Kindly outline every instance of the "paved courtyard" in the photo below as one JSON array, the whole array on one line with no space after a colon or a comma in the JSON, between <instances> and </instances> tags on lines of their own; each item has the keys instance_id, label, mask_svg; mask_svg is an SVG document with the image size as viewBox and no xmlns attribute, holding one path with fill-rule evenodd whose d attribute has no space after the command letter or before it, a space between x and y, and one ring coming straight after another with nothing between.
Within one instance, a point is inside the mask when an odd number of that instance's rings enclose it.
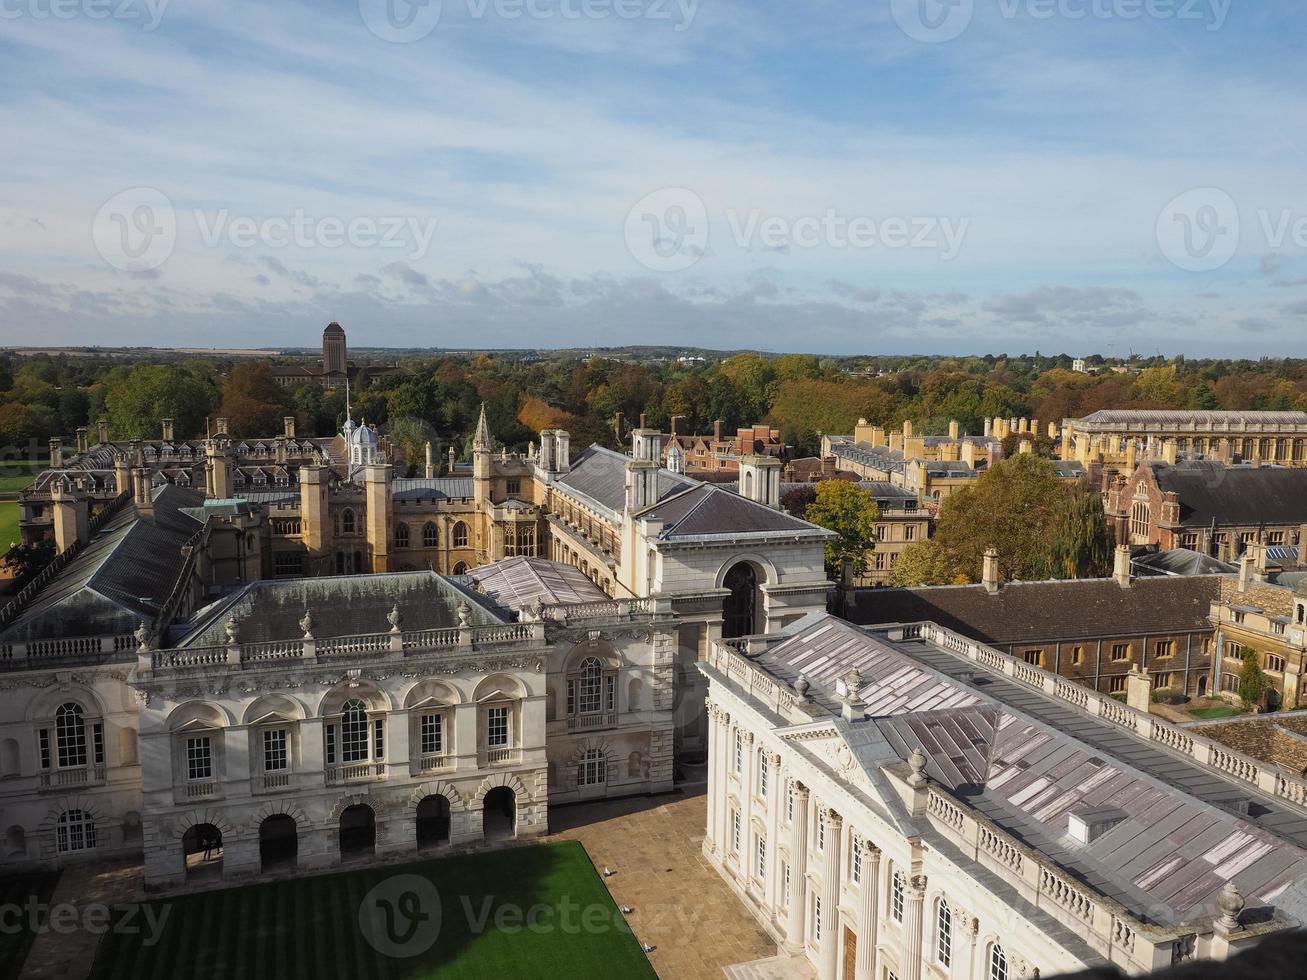
<instances>
[{"instance_id":1,"label":"paved courtyard","mask_svg":"<svg viewBox=\"0 0 1307 980\"><path fill-rule=\"evenodd\" d=\"M723 980L725 967L775 957L778 948L700 853L706 822L706 796L701 791L691 796L676 795L580 805L550 811L551 836L581 841L598 870L607 867L615 873L605 880L616 902L635 909L629 920L638 939L656 947L649 957L662 980Z\"/></svg>"}]
</instances>

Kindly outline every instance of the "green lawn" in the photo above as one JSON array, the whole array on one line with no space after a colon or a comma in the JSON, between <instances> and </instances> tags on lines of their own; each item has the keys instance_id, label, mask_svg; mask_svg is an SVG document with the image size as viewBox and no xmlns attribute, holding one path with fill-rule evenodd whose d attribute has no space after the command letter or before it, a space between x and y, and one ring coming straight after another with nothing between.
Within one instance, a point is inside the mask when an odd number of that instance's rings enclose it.
<instances>
[{"instance_id":1,"label":"green lawn","mask_svg":"<svg viewBox=\"0 0 1307 980\"><path fill-rule=\"evenodd\" d=\"M7 552L11 543L16 543L20 540L19 525L20 513L18 503L10 501L0 501L0 554Z\"/></svg>"},{"instance_id":2,"label":"green lawn","mask_svg":"<svg viewBox=\"0 0 1307 980\"><path fill-rule=\"evenodd\" d=\"M1225 718L1238 716L1241 712L1232 707L1226 706L1215 706L1211 707L1191 709L1188 713L1195 717L1206 720Z\"/></svg>"},{"instance_id":3,"label":"green lawn","mask_svg":"<svg viewBox=\"0 0 1307 980\"><path fill-rule=\"evenodd\" d=\"M92 979L171 980L175 977L292 980L411 978L612 978L653 980L655 973L579 843L562 842L249 886L155 903L166 917L159 942L151 944L145 934L105 936L91 974Z\"/></svg>"},{"instance_id":4,"label":"green lawn","mask_svg":"<svg viewBox=\"0 0 1307 980\"><path fill-rule=\"evenodd\" d=\"M9 493L14 494L28 486L41 471L47 463L24 460L2 460L0 464L0 493Z\"/></svg>"},{"instance_id":5,"label":"green lawn","mask_svg":"<svg viewBox=\"0 0 1307 980\"><path fill-rule=\"evenodd\" d=\"M28 901L33 898L40 903L46 903L53 893L59 877L58 872L50 873L35 872L0 875L0 906L9 910L4 929L0 929L0 977L17 977L20 972L36 933L29 927ZM15 905L22 909L17 918L12 909ZM17 921L21 921L22 928L13 929Z\"/></svg>"}]
</instances>

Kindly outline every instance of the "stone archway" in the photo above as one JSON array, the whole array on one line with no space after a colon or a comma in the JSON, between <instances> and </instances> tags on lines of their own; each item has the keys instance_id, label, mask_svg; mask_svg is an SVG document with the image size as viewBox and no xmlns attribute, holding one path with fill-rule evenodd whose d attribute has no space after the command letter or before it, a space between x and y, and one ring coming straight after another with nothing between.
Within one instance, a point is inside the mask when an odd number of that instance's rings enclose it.
<instances>
[{"instance_id":1,"label":"stone archway","mask_svg":"<svg viewBox=\"0 0 1307 980\"><path fill-rule=\"evenodd\" d=\"M297 866L298 848L298 824L294 817L284 812L267 816L259 824L259 847L261 871L265 873L280 870L292 870Z\"/></svg>"},{"instance_id":2,"label":"stone archway","mask_svg":"<svg viewBox=\"0 0 1307 980\"><path fill-rule=\"evenodd\" d=\"M439 794L432 794L419 801L415 810L417 844L419 849L439 846L449 844L451 833L451 802L446 796Z\"/></svg>"},{"instance_id":3,"label":"stone archway","mask_svg":"<svg viewBox=\"0 0 1307 980\"><path fill-rule=\"evenodd\" d=\"M739 561L728 570L723 579L723 587L731 592L723 602L722 638L727 639L751 635L757 632L756 624L759 605L759 578L757 569L750 561Z\"/></svg>"},{"instance_id":4,"label":"stone archway","mask_svg":"<svg viewBox=\"0 0 1307 980\"><path fill-rule=\"evenodd\" d=\"M183 833L181 842L186 878L190 879L197 876L221 875L223 863L224 841L221 829L213 823L202 822L190 825Z\"/></svg>"},{"instance_id":5,"label":"stone archway","mask_svg":"<svg viewBox=\"0 0 1307 980\"><path fill-rule=\"evenodd\" d=\"M493 788L486 794L482 802L483 810L483 837L487 840L496 840L511 839L516 835L517 817L517 795L511 787L501 785Z\"/></svg>"},{"instance_id":6,"label":"stone archway","mask_svg":"<svg viewBox=\"0 0 1307 980\"><path fill-rule=\"evenodd\" d=\"M338 819L338 839L339 855L342 861L374 855L377 841L376 814L370 805L363 803L356 803L342 809Z\"/></svg>"}]
</instances>

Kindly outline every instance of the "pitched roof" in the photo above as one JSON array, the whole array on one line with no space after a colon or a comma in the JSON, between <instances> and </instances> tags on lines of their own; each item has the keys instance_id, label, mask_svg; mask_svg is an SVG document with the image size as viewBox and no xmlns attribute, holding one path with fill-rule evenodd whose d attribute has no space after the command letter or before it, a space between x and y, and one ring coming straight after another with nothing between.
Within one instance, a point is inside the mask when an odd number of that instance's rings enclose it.
<instances>
[{"instance_id":1,"label":"pitched roof","mask_svg":"<svg viewBox=\"0 0 1307 980\"><path fill-rule=\"evenodd\" d=\"M1124 590L1114 579L1104 579L1007 583L994 595L979 585L925 587L906 589L859 590L848 618L859 624L932 621L986 643L1001 645L1114 636L1132 633L1182 632L1211 629L1208 617L1210 602L1219 596L1220 576L1138 577Z\"/></svg>"},{"instance_id":2,"label":"pitched roof","mask_svg":"<svg viewBox=\"0 0 1307 980\"><path fill-rule=\"evenodd\" d=\"M1181 524L1192 527L1210 527L1214 521L1219 526L1256 526L1264 524L1307 524L1307 468L1258 468L1226 467L1216 462L1189 462L1173 465L1158 462L1150 466L1161 492L1175 492L1179 495Z\"/></svg>"},{"instance_id":3,"label":"pitched roof","mask_svg":"<svg viewBox=\"0 0 1307 980\"><path fill-rule=\"evenodd\" d=\"M592 444L571 465L569 472L558 477L556 482L559 486L572 489L591 498L614 512L621 513L625 505L626 465L631 459L623 454ZM696 485L699 481L661 468L657 475L659 499Z\"/></svg>"},{"instance_id":4,"label":"pitched roof","mask_svg":"<svg viewBox=\"0 0 1307 980\"><path fill-rule=\"evenodd\" d=\"M765 531L826 532L809 523L741 496L736 492L708 484L701 484L664 499L639 515L644 519L662 521L665 525L658 538L665 540L715 534L729 535Z\"/></svg>"},{"instance_id":5,"label":"pitched roof","mask_svg":"<svg viewBox=\"0 0 1307 980\"><path fill-rule=\"evenodd\" d=\"M485 594L501 606L519 611L533 608L538 601L548 605L577 603L609 600L607 594L577 567L540 558L514 557L478 567L470 572L469 576Z\"/></svg>"},{"instance_id":6,"label":"pitched roof","mask_svg":"<svg viewBox=\"0 0 1307 980\"><path fill-rule=\"evenodd\" d=\"M1101 410L1079 419L1078 423L1117 425L1125 424L1154 425L1197 425L1201 426L1231 424L1307 425L1307 412L1275 412L1212 410L1127 410Z\"/></svg>"}]
</instances>

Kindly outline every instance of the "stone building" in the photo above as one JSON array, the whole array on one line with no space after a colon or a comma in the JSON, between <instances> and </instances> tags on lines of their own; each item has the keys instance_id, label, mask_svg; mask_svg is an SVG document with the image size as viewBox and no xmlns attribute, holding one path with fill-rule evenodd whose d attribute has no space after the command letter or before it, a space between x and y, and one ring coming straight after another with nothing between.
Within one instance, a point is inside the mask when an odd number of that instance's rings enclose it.
<instances>
[{"instance_id":1,"label":"stone building","mask_svg":"<svg viewBox=\"0 0 1307 980\"><path fill-rule=\"evenodd\" d=\"M929 622L866 630L817 614L771 636L716 643L701 669L709 679L711 727L705 856L786 952L804 960L820 980L945 977L1009 980L1107 966L1135 975L1197 959L1222 959L1273 931L1297 927L1307 909L1307 784L1294 776Z\"/></svg>"},{"instance_id":2,"label":"stone building","mask_svg":"<svg viewBox=\"0 0 1307 980\"><path fill-rule=\"evenodd\" d=\"M1132 578L1128 549L1117 549L1115 577L1108 579L1000 583L995 563L987 565L981 584L876 590L858 593L848 615L853 622L865 624L930 620L1016 657L1021 661L1075 681L1102 693L1125 695L1130 674L1137 668L1149 677L1153 690L1167 689L1195 697L1212 693L1215 629L1208 615L1226 580L1218 575Z\"/></svg>"},{"instance_id":3,"label":"stone building","mask_svg":"<svg viewBox=\"0 0 1307 980\"><path fill-rule=\"evenodd\" d=\"M1156 545L1162 550L1185 548L1226 561L1236 561L1252 543L1278 548L1301 546L1307 527L1307 469L1274 467L1232 467L1215 460L1148 461L1128 473L1117 474L1108 484L1105 496L1105 511L1117 541L1135 546Z\"/></svg>"},{"instance_id":4,"label":"stone building","mask_svg":"<svg viewBox=\"0 0 1307 980\"><path fill-rule=\"evenodd\" d=\"M1216 630L1216 641L1219 654L1214 663L1216 674L1213 690L1233 700L1239 699L1240 674L1246 655L1250 655L1262 670L1272 689L1268 706L1288 710L1307 706L1307 691L1304 687L1304 674L1307 670L1307 590L1269 583L1257 571L1257 561L1250 553L1241 559L1239 579L1223 578L1219 594L1213 597L1210 609L1210 619Z\"/></svg>"},{"instance_id":5,"label":"stone building","mask_svg":"<svg viewBox=\"0 0 1307 980\"><path fill-rule=\"evenodd\" d=\"M1063 459L1134 469L1138 459L1171 455L1171 462L1182 456L1207 458L1226 463L1241 462L1296 467L1307 466L1307 412L1139 410L1101 410L1081 419L1065 419L1062 424L1060 450Z\"/></svg>"},{"instance_id":6,"label":"stone building","mask_svg":"<svg viewBox=\"0 0 1307 980\"><path fill-rule=\"evenodd\" d=\"M327 390L345 389L349 376L349 366L346 335L342 327L334 321L323 330L322 349L322 359L316 366L299 363L277 363L272 366L273 379L281 387L290 387L303 383L315 384Z\"/></svg>"}]
</instances>

